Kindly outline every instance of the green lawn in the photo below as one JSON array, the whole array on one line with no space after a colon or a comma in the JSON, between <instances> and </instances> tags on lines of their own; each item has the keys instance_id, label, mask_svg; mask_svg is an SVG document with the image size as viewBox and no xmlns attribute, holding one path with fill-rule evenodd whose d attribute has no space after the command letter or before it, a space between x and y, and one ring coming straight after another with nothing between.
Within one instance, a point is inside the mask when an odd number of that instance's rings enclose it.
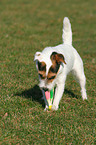
<instances>
[{"instance_id":1,"label":"green lawn","mask_svg":"<svg viewBox=\"0 0 96 145\"><path fill-rule=\"evenodd\" d=\"M95 100L96 92L96 4L95 0L83 0L81 3L81 0L40 0L1 0L0 3L0 144L3 145L72 145L95 145L96 143L95 136L96 138L96 132L95 128L96 120L96 98ZM35 52L43 50L47 46L54 46L58 44L62 43L62 29L63 19L65 16L69 17L72 25L73 35L73 45L77 50L83 59L86 77L87 81L86 85L88 97L88 101L82 101L79 85L75 81L70 75L66 82L66 87L58 111L54 111L44 112L44 103L41 99L42 95L40 90L38 86L38 75L35 67L34 56Z\"/></svg>"}]
</instances>

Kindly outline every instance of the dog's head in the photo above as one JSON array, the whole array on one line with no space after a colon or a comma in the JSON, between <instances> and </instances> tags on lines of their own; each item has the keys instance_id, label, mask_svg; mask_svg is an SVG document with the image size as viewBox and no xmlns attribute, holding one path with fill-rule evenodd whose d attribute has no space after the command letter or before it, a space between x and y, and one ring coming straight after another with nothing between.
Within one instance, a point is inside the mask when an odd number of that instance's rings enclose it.
<instances>
[{"instance_id":1,"label":"dog's head","mask_svg":"<svg viewBox=\"0 0 96 145\"><path fill-rule=\"evenodd\" d=\"M39 85L40 88L46 91L49 90L51 90L54 86L59 75L62 70L62 69L66 63L63 55L59 53L55 52L53 52L45 54L40 52L36 52L34 60L36 60L36 67L38 71L40 84Z\"/></svg>"}]
</instances>

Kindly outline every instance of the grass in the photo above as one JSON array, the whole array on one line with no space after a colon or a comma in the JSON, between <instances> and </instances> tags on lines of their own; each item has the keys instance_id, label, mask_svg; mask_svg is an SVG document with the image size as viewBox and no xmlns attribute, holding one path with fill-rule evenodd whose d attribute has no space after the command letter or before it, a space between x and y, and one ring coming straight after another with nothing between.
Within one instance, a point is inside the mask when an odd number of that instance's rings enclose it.
<instances>
[{"instance_id":1,"label":"grass","mask_svg":"<svg viewBox=\"0 0 96 145\"><path fill-rule=\"evenodd\" d=\"M77 0L51 0L47 1L41 0L15 0L17 1L9 0L1 0L0 3L0 81L0 144L3 145L29 144L40 145L52 144L57 145L72 145L70 144L77 145L81 144L88 145L95 145L96 129L95 131L96 117L95 119L96 107L95 105L96 101L95 97L96 95L96 25L96 18L95 1L83 0L81 3L81 0L75 1ZM44 47L49 46L53 46L62 43L62 21L65 16L68 16L71 20L73 32L73 45L77 50L80 54L83 60L87 82L86 86L87 90L88 97L88 101L82 101L79 86L70 75L68 78L66 84L66 88L61 101L59 110L56 112L52 111L44 112L44 103L41 99L42 95L40 90L38 86L38 77L35 66L34 59L34 55L36 51L41 51Z\"/></svg>"}]
</instances>

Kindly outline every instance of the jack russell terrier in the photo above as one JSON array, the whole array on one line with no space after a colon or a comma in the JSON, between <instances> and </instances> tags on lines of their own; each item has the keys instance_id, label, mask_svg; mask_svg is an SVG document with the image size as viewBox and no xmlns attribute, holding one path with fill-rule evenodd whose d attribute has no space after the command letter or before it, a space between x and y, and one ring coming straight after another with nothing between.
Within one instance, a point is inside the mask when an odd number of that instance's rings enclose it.
<instances>
[{"instance_id":1,"label":"jack russell terrier","mask_svg":"<svg viewBox=\"0 0 96 145\"><path fill-rule=\"evenodd\" d=\"M78 80L81 88L81 92L83 100L88 98L87 97L86 90L85 86L86 80L84 73L83 63L81 58L77 51L76 50L72 45L72 35L71 24L68 18L66 16L63 21L63 34L62 36L63 40L63 44L53 47L47 47L41 52L36 52L34 59L35 62L36 60L36 67L38 71L39 79L40 83L39 86L41 89L43 94L43 98L45 101L46 106L45 107L45 111L48 107L48 104L46 100L45 93L45 91L49 91L55 87L56 87L53 103L52 108L52 110L58 110L58 106L64 91L65 84L66 78L69 72L72 72Z\"/></svg>"}]
</instances>

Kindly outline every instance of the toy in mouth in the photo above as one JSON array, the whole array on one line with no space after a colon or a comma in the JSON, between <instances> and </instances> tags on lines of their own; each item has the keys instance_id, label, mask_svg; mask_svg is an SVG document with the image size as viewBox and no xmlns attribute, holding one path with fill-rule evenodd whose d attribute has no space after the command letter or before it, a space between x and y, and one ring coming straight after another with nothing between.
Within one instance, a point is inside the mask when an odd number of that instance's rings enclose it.
<instances>
[{"instance_id":1,"label":"toy in mouth","mask_svg":"<svg viewBox=\"0 0 96 145\"><path fill-rule=\"evenodd\" d=\"M46 99L48 104L49 110L51 110L53 101L54 95L54 89L50 90L52 91L46 91L45 94Z\"/></svg>"}]
</instances>

